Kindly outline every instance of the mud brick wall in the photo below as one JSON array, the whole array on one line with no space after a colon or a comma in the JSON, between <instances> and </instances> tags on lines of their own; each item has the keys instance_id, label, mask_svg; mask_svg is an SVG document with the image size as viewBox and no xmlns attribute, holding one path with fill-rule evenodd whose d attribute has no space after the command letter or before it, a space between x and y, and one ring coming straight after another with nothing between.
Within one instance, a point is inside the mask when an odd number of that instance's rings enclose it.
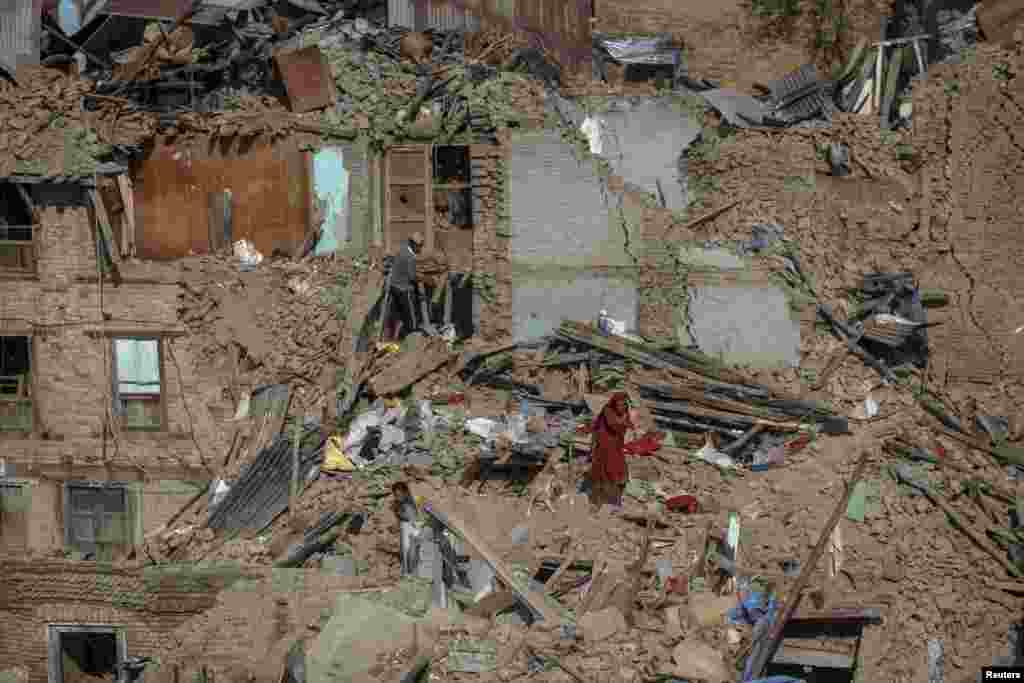
<instances>
[{"instance_id":1,"label":"mud brick wall","mask_svg":"<svg viewBox=\"0 0 1024 683\"><path fill-rule=\"evenodd\" d=\"M63 549L65 524L63 504L63 482L51 480L50 476L62 474L58 471L48 473L47 479L25 481L24 485L25 507L24 516L17 519L24 520L24 535L8 538L0 535L0 547L9 552L52 556L54 552ZM196 489L180 481L168 480L141 482L134 481L140 476L137 471L96 468L76 468L71 478L83 480L107 480L127 482L139 488L141 496L141 526L144 533L157 529L174 515L195 494ZM4 529L11 528L10 520Z\"/></svg>"},{"instance_id":2,"label":"mud brick wall","mask_svg":"<svg viewBox=\"0 0 1024 683\"><path fill-rule=\"evenodd\" d=\"M276 682L286 650L299 637L315 638L318 632L307 627L322 625L322 618L331 614L339 591L362 589L365 584L363 579L331 575L314 570L279 570L255 569L263 578L238 583L218 595L216 604L210 610L181 626L159 655L168 673L177 664L185 681L199 664L211 667L215 680L229 672L237 674L241 668L257 674L257 681ZM157 681L172 680L161 676Z\"/></svg>"},{"instance_id":3,"label":"mud brick wall","mask_svg":"<svg viewBox=\"0 0 1024 683\"><path fill-rule=\"evenodd\" d=\"M149 478L199 478L194 467L199 461L197 442L208 455L225 451L200 389L202 382L182 341L166 338L163 379L169 422L166 433L120 434L104 446L101 429L110 393L110 340L93 334L102 322L100 299L110 327L132 332L164 331L176 328L178 287L173 280L140 282L127 279L119 288L106 281L101 292L96 277L96 257L88 210L79 207L61 208L43 206L40 212L37 278L0 279L0 332L9 335L32 335L32 392L38 417L34 434L6 433L1 438L5 457L16 466L18 476L32 477L42 472L61 478L141 478L142 471L133 464L141 464ZM100 467L104 454L116 471ZM44 539L53 535L45 529L39 529Z\"/></svg>"},{"instance_id":4,"label":"mud brick wall","mask_svg":"<svg viewBox=\"0 0 1024 683\"><path fill-rule=\"evenodd\" d=\"M492 285L485 294L477 281L473 284L479 304L478 335L486 339L496 339L507 335L512 328L510 241L507 226L502 230L503 216L507 216L507 184L506 173L509 149L503 145L470 145L470 152L472 169L474 230L473 237L473 273L486 275L484 279Z\"/></svg>"},{"instance_id":5,"label":"mud brick wall","mask_svg":"<svg viewBox=\"0 0 1024 683\"><path fill-rule=\"evenodd\" d=\"M170 586L162 589L159 594L147 589L141 573L120 570L91 572L67 562L35 562L7 561L2 564L6 583L0 595L0 660L11 666L20 665L29 669L29 683L46 683L48 667L47 626L53 625L92 624L124 628L129 655L155 655L167 646L168 638L181 624L214 604L215 596L211 591Z\"/></svg>"},{"instance_id":6,"label":"mud brick wall","mask_svg":"<svg viewBox=\"0 0 1024 683\"><path fill-rule=\"evenodd\" d=\"M956 296L949 322L928 332L937 351L933 366L937 376L987 385L1020 381L1024 373L1024 336L1013 332L1024 323L1023 279L1020 267L1024 257L1019 217L1023 208L1024 141L1019 123L1024 107L1024 82L1020 76L1008 80L1000 74L1022 72L1024 58L981 43L974 58L959 66L933 66L927 81L914 87L914 146L927 160L921 172L921 191L929 211L921 216L920 240L942 255L935 257L927 275Z\"/></svg>"}]
</instances>

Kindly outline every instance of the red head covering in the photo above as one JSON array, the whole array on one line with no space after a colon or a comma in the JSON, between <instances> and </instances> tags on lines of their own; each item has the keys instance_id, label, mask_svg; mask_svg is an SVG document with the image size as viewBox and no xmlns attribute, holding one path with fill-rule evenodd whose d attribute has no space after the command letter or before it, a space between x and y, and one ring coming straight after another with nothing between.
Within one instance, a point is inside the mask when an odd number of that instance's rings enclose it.
<instances>
[{"instance_id":1,"label":"red head covering","mask_svg":"<svg viewBox=\"0 0 1024 683\"><path fill-rule=\"evenodd\" d=\"M608 403L594 421L593 425L594 445L592 455L592 478L596 480L615 481L624 481L626 474L625 455L623 450L626 433L632 425L627 408L628 394L624 392L617 392L611 398Z\"/></svg>"}]
</instances>

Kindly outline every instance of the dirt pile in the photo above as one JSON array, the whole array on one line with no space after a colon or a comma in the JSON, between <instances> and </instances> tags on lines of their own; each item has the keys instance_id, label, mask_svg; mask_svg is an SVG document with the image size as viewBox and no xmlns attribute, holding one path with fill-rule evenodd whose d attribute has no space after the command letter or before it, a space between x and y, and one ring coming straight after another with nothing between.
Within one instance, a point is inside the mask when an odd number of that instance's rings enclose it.
<instances>
[{"instance_id":1,"label":"dirt pile","mask_svg":"<svg viewBox=\"0 0 1024 683\"><path fill-rule=\"evenodd\" d=\"M236 403L243 392L265 384L292 384L294 408L300 413L320 415L334 387L345 321L361 275L369 266L340 258L314 258L299 262L287 259L266 258L254 271L240 272L236 258L206 256L181 260L183 290L179 310L180 318L190 331L189 343L206 369L205 376L217 380Z\"/></svg>"}]
</instances>

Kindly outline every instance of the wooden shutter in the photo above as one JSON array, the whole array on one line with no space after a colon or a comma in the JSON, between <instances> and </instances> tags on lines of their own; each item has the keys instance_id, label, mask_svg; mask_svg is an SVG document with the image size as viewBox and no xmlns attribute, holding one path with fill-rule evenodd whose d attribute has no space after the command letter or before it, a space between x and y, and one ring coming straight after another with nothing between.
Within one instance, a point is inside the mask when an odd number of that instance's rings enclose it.
<instances>
[{"instance_id":1,"label":"wooden shutter","mask_svg":"<svg viewBox=\"0 0 1024 683\"><path fill-rule=\"evenodd\" d=\"M433 210L431 149L430 145L403 145L390 148L386 151L384 172L385 180L384 217L385 247L391 254L415 232L420 232L424 235L426 251L433 249L434 241L432 226Z\"/></svg>"}]
</instances>

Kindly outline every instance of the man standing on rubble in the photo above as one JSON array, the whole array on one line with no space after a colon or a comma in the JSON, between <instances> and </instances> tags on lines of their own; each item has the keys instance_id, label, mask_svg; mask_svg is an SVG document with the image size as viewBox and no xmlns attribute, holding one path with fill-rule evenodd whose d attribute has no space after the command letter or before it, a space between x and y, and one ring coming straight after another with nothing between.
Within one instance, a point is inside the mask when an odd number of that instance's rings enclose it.
<instances>
[{"instance_id":1,"label":"man standing on rubble","mask_svg":"<svg viewBox=\"0 0 1024 683\"><path fill-rule=\"evenodd\" d=\"M624 392L616 392L593 422L593 434L590 502L597 508L607 504L620 509L628 477L628 471L624 449L627 432L633 427L628 395Z\"/></svg>"},{"instance_id":2,"label":"man standing on rubble","mask_svg":"<svg viewBox=\"0 0 1024 683\"><path fill-rule=\"evenodd\" d=\"M391 302L390 323L391 331L389 339L394 340L405 336L417 327L416 316L417 270L416 257L422 248L423 240L421 233L417 232L402 246L394 257L391 266L389 298ZM395 326L401 322L401 331L396 335Z\"/></svg>"}]
</instances>

